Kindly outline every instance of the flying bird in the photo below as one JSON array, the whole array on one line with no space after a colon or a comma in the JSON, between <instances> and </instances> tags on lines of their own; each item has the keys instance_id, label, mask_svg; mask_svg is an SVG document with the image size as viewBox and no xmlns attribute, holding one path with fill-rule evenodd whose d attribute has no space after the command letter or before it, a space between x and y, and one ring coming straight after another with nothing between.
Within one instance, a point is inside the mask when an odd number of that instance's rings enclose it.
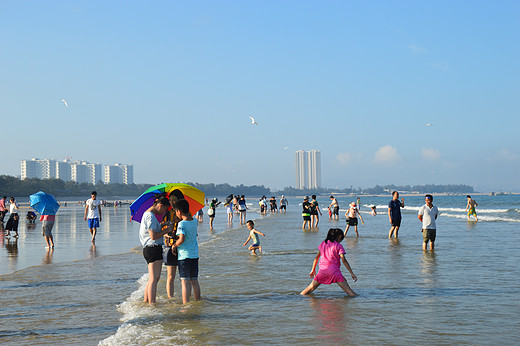
<instances>
[{"instance_id":1,"label":"flying bird","mask_svg":"<svg viewBox=\"0 0 520 346\"><path fill-rule=\"evenodd\" d=\"M251 120L251 124L254 125L258 125L258 124L253 117L249 116L249 117Z\"/></svg>"},{"instance_id":2,"label":"flying bird","mask_svg":"<svg viewBox=\"0 0 520 346\"><path fill-rule=\"evenodd\" d=\"M286 150L289 148L287 147L282 148L285 150Z\"/></svg>"},{"instance_id":3,"label":"flying bird","mask_svg":"<svg viewBox=\"0 0 520 346\"><path fill-rule=\"evenodd\" d=\"M426 126L433 126L433 124L431 123L426 123Z\"/></svg>"},{"instance_id":4,"label":"flying bird","mask_svg":"<svg viewBox=\"0 0 520 346\"><path fill-rule=\"evenodd\" d=\"M66 100L64 99L60 100L64 103L67 108L68 108L68 104Z\"/></svg>"}]
</instances>

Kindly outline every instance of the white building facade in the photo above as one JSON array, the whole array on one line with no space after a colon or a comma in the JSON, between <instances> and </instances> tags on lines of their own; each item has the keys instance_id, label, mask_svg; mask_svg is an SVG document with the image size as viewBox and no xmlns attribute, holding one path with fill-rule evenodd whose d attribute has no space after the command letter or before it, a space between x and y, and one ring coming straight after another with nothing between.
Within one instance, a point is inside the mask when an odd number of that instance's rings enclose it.
<instances>
[{"instance_id":1,"label":"white building facade","mask_svg":"<svg viewBox=\"0 0 520 346\"><path fill-rule=\"evenodd\" d=\"M21 179L32 178L48 179L56 177L56 160L44 159L33 158L30 160L21 160Z\"/></svg>"},{"instance_id":2,"label":"white building facade","mask_svg":"<svg viewBox=\"0 0 520 346\"><path fill-rule=\"evenodd\" d=\"M306 151L300 150L295 152L296 164L296 189L318 189L321 185L321 155L320 151L316 150Z\"/></svg>"},{"instance_id":3,"label":"white building facade","mask_svg":"<svg viewBox=\"0 0 520 346\"><path fill-rule=\"evenodd\" d=\"M134 184L133 171L133 165L124 164L116 163L116 164L104 167L104 182L108 184L112 183L125 184Z\"/></svg>"}]
</instances>

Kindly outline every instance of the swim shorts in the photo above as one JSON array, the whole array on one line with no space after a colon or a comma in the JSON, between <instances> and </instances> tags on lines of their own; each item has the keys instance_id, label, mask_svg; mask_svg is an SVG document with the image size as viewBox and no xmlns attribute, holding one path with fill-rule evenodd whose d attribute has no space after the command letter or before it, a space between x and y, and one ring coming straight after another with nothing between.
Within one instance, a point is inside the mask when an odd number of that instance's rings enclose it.
<instances>
[{"instance_id":1,"label":"swim shorts","mask_svg":"<svg viewBox=\"0 0 520 346\"><path fill-rule=\"evenodd\" d=\"M162 246L160 245L154 245L152 246L147 246L143 248L143 255L147 262L148 263L152 263L156 261L162 260L163 256L162 251Z\"/></svg>"},{"instance_id":2,"label":"swim shorts","mask_svg":"<svg viewBox=\"0 0 520 346\"><path fill-rule=\"evenodd\" d=\"M357 217L353 217L355 218L348 218L347 221L348 225L351 226L356 226L358 225L358 221Z\"/></svg>"},{"instance_id":3,"label":"swim shorts","mask_svg":"<svg viewBox=\"0 0 520 346\"><path fill-rule=\"evenodd\" d=\"M91 218L93 219L88 219L88 224L89 228L98 228L99 226L99 218Z\"/></svg>"},{"instance_id":4,"label":"swim shorts","mask_svg":"<svg viewBox=\"0 0 520 346\"><path fill-rule=\"evenodd\" d=\"M339 206L334 206L333 211L333 215L339 215Z\"/></svg>"},{"instance_id":5,"label":"swim shorts","mask_svg":"<svg viewBox=\"0 0 520 346\"><path fill-rule=\"evenodd\" d=\"M429 241L434 242L436 238L436 229L422 229L423 239L424 243L428 243Z\"/></svg>"},{"instance_id":6,"label":"swim shorts","mask_svg":"<svg viewBox=\"0 0 520 346\"><path fill-rule=\"evenodd\" d=\"M193 259L191 258L185 258L187 259L179 260L178 263L179 275L182 280L197 280L198 278L198 258Z\"/></svg>"},{"instance_id":7,"label":"swim shorts","mask_svg":"<svg viewBox=\"0 0 520 346\"><path fill-rule=\"evenodd\" d=\"M50 236L52 235L51 231L52 231L54 225L54 221L44 220L42 223L42 232L44 236Z\"/></svg>"},{"instance_id":8,"label":"swim shorts","mask_svg":"<svg viewBox=\"0 0 520 346\"><path fill-rule=\"evenodd\" d=\"M280 208L280 210L286 210L286 205L281 205Z\"/></svg>"},{"instance_id":9,"label":"swim shorts","mask_svg":"<svg viewBox=\"0 0 520 346\"><path fill-rule=\"evenodd\" d=\"M400 227L401 221L401 219L392 219L391 225L393 226Z\"/></svg>"},{"instance_id":10,"label":"swim shorts","mask_svg":"<svg viewBox=\"0 0 520 346\"><path fill-rule=\"evenodd\" d=\"M476 211L474 207L471 207L468 211L468 216L475 215L476 215Z\"/></svg>"},{"instance_id":11,"label":"swim shorts","mask_svg":"<svg viewBox=\"0 0 520 346\"><path fill-rule=\"evenodd\" d=\"M310 214L302 214L304 222L305 221L311 221L311 219Z\"/></svg>"},{"instance_id":12,"label":"swim shorts","mask_svg":"<svg viewBox=\"0 0 520 346\"><path fill-rule=\"evenodd\" d=\"M260 247L260 243L256 243L251 246L255 247Z\"/></svg>"}]
</instances>

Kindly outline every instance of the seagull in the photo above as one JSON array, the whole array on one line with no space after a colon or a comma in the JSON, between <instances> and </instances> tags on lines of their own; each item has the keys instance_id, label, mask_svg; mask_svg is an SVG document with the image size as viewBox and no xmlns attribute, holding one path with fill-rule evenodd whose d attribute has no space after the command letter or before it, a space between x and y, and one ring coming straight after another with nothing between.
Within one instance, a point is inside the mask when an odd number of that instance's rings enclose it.
<instances>
[{"instance_id":1,"label":"seagull","mask_svg":"<svg viewBox=\"0 0 520 346\"><path fill-rule=\"evenodd\" d=\"M251 124L254 125L258 125L258 124L253 117L249 116L249 117L251 120Z\"/></svg>"},{"instance_id":2,"label":"seagull","mask_svg":"<svg viewBox=\"0 0 520 346\"><path fill-rule=\"evenodd\" d=\"M282 148L285 150L286 150L289 148L287 147Z\"/></svg>"},{"instance_id":3,"label":"seagull","mask_svg":"<svg viewBox=\"0 0 520 346\"><path fill-rule=\"evenodd\" d=\"M64 103L67 108L68 108L68 104L66 100L64 99L60 100Z\"/></svg>"},{"instance_id":4,"label":"seagull","mask_svg":"<svg viewBox=\"0 0 520 346\"><path fill-rule=\"evenodd\" d=\"M426 126L433 126L433 124L431 123L426 123Z\"/></svg>"}]
</instances>

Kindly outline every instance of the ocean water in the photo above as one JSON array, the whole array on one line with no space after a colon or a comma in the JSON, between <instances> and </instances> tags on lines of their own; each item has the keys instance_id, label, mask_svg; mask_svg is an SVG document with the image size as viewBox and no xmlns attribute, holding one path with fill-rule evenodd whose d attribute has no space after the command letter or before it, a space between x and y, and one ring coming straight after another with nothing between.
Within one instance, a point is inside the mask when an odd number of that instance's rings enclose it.
<instances>
[{"instance_id":1,"label":"ocean water","mask_svg":"<svg viewBox=\"0 0 520 346\"><path fill-rule=\"evenodd\" d=\"M164 274L159 284L158 303L154 308L143 304L142 299L147 277L146 263L142 256L137 236L138 224L129 222L129 208L106 208L95 246L90 243L90 235L83 219L83 207L73 204L60 209L54 231L56 247L53 252L46 252L39 223L34 230L21 221L20 236L17 241L0 236L0 343L23 345L53 344L110 345L215 344L417 344L426 342L436 344L517 344L520 336L520 304L517 297L520 290L520 196L474 196L478 203L479 222L468 222L464 213L466 196L437 196L433 202L440 209L435 253L423 252L421 248L422 237L417 212L425 200L421 196L406 197L399 240L388 240L388 217L385 213L390 197L361 197L361 210L365 223L359 226L360 237L356 238L352 229L343 243L350 263L359 280L354 284L343 267L350 285L360 296L348 298L337 285L322 285L309 298L298 295L310 282L308 275L318 246L324 239L330 227L346 227L343 214L339 221L329 220L325 210L330 200L324 196L318 199L324 214L317 230L302 231L300 199L291 198L287 214L259 215L256 199L249 199L248 218L255 219L256 228L267 235L261 239L264 255L252 256L242 245L249 233L236 216L233 225L227 225L224 207L216 210L215 231L209 231L207 215L199 226L201 301L181 305L180 283L177 278L175 296L170 300L166 298ZM355 197L339 197L342 212ZM379 216L369 216L369 205L377 205Z\"/></svg>"}]
</instances>

